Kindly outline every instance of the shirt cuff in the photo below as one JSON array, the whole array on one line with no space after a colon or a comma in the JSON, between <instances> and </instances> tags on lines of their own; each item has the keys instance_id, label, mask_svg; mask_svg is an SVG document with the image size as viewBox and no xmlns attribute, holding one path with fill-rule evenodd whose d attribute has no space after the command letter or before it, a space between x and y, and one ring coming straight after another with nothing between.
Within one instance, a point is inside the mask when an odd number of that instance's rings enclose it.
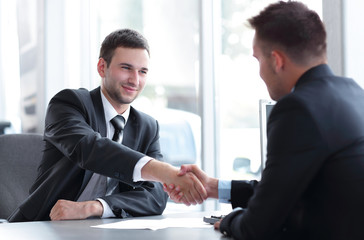
<instances>
[{"instance_id":1,"label":"shirt cuff","mask_svg":"<svg viewBox=\"0 0 364 240\"><path fill-rule=\"evenodd\" d=\"M110 207L103 199L99 198L95 199L97 200L102 204L103 208L103 213L101 217L101 218L105 218L116 217L114 213L112 211Z\"/></svg>"},{"instance_id":2,"label":"shirt cuff","mask_svg":"<svg viewBox=\"0 0 364 240\"><path fill-rule=\"evenodd\" d=\"M153 159L153 158L146 156L144 157L142 157L137 163L134 168L133 175L133 181L136 182L141 181L145 181L141 176L141 170L149 161Z\"/></svg>"},{"instance_id":3,"label":"shirt cuff","mask_svg":"<svg viewBox=\"0 0 364 240\"><path fill-rule=\"evenodd\" d=\"M231 180L219 180L218 183L218 194L219 202L222 203L231 203Z\"/></svg>"}]
</instances>

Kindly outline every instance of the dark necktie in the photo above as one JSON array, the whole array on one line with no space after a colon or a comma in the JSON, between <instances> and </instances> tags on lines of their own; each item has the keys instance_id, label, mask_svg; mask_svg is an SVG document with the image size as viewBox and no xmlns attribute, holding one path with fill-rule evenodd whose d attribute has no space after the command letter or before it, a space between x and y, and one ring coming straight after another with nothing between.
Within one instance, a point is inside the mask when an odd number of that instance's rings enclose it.
<instances>
[{"instance_id":1,"label":"dark necktie","mask_svg":"<svg viewBox=\"0 0 364 240\"><path fill-rule=\"evenodd\" d=\"M123 131L125 124L125 120L123 116L117 115L117 116L110 120L110 121L114 127L115 131L112 140L117 142L121 143L121 140L123 135Z\"/></svg>"},{"instance_id":2,"label":"dark necktie","mask_svg":"<svg viewBox=\"0 0 364 240\"><path fill-rule=\"evenodd\" d=\"M121 143L123 135L123 131L125 124L125 119L121 115L117 115L117 116L110 120L111 124L113 125L115 130L112 140L116 142ZM118 181L118 180L111 178L107 178L107 185L106 196L111 194L117 191Z\"/></svg>"}]
</instances>

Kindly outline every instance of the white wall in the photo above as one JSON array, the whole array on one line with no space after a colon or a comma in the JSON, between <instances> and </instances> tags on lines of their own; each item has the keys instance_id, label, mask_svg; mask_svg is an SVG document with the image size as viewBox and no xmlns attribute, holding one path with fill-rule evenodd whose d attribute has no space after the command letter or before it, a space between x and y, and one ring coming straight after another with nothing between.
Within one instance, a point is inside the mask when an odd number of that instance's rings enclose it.
<instances>
[{"instance_id":1,"label":"white wall","mask_svg":"<svg viewBox=\"0 0 364 240\"><path fill-rule=\"evenodd\" d=\"M344 29L343 33L344 49L344 75L353 78L364 88L364 68L363 64L364 48L364 32L363 19L364 1L360 0L345 0L343 6L344 19L343 23Z\"/></svg>"}]
</instances>

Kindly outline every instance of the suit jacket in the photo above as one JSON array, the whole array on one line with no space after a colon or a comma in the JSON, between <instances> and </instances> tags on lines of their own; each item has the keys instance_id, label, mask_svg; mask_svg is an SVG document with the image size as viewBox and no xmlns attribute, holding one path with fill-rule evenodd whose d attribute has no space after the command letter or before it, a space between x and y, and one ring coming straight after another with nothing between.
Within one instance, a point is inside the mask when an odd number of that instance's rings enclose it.
<instances>
[{"instance_id":1,"label":"suit jacket","mask_svg":"<svg viewBox=\"0 0 364 240\"><path fill-rule=\"evenodd\" d=\"M120 193L103 197L117 217L125 216L125 212L133 216L154 215L162 213L166 206L167 198L160 183L152 182L132 182L133 168L138 160L146 155L159 160L162 159L159 142L159 127L157 121L151 117L131 107L129 119L125 125L123 143L119 144L106 137L106 125L99 87L90 92L86 89L72 90L68 89L60 92L52 98L48 106L45 122L45 128L44 139L46 143L43 157L38 170L38 176L30 191L30 195L10 217L10 221L49 220L49 212L58 199L64 199L76 201L90 179L93 172L120 180L119 187Z\"/></svg>"},{"instance_id":2,"label":"suit jacket","mask_svg":"<svg viewBox=\"0 0 364 240\"><path fill-rule=\"evenodd\" d=\"M268 142L266 167L263 171L260 182L233 181L231 193L233 207L241 206L245 208L231 212L221 223L221 231L230 234L237 239L364 239L364 91L351 79L334 76L327 65L320 65L309 70L299 79L293 92L280 99L274 107L268 120L267 133Z\"/></svg>"}]
</instances>

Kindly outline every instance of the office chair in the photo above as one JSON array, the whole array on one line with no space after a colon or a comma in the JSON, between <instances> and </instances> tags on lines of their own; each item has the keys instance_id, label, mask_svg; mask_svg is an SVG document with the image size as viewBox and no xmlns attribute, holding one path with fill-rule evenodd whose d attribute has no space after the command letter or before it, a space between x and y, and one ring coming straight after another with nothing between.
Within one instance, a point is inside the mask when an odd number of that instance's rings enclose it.
<instances>
[{"instance_id":1,"label":"office chair","mask_svg":"<svg viewBox=\"0 0 364 240\"><path fill-rule=\"evenodd\" d=\"M37 175L37 171L38 165L42 158L42 154L44 142L42 134L7 134L3 135L0 135L0 222L4 222L7 217L24 201L29 194L29 189L34 182Z\"/></svg>"}]
</instances>

